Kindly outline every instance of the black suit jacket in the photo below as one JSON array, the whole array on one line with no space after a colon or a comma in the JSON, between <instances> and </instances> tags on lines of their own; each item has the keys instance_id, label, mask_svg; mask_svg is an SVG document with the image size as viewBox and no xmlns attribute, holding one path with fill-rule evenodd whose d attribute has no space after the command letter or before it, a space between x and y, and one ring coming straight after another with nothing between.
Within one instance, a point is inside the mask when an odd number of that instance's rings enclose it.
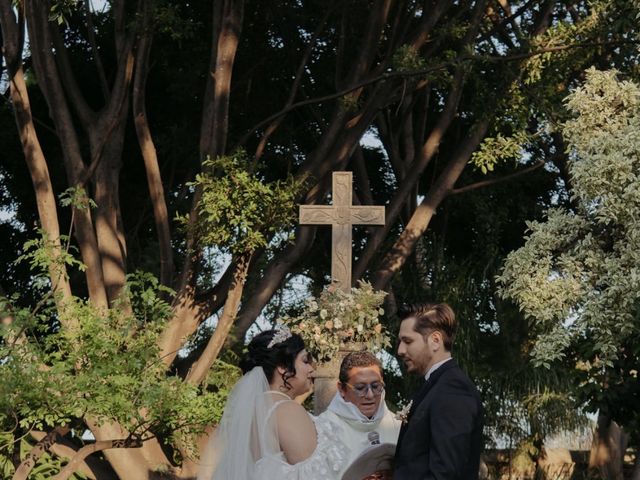
<instances>
[{"instance_id":1,"label":"black suit jacket","mask_svg":"<svg viewBox=\"0 0 640 480\"><path fill-rule=\"evenodd\" d=\"M475 386L454 360L449 360L435 370L414 398L407 422L401 428L396 450L395 459L394 480L420 480L424 479L455 480L474 480L478 478L482 438L483 412L480 396Z\"/></svg>"}]
</instances>

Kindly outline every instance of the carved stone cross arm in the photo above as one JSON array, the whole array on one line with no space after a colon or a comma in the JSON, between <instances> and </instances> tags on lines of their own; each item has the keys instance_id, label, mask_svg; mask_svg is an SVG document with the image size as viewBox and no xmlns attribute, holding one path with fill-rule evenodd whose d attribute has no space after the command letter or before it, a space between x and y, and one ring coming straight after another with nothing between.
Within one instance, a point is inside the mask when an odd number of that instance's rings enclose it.
<instances>
[{"instance_id":1,"label":"carved stone cross arm","mask_svg":"<svg viewBox=\"0 0 640 480\"><path fill-rule=\"evenodd\" d=\"M358 224L363 225L385 225L385 206L352 206L352 172L333 172L333 205L301 205L299 209L299 223L310 225L332 225L332 260L331 264L332 280L343 290L348 292L351 287L352 257L352 225Z\"/></svg>"}]
</instances>

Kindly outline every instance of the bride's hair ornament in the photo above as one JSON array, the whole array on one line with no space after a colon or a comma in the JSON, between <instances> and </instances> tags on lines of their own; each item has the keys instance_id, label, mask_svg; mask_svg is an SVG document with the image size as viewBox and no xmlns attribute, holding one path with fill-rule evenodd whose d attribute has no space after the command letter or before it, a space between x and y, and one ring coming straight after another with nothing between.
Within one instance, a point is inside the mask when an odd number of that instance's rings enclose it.
<instances>
[{"instance_id":1,"label":"bride's hair ornament","mask_svg":"<svg viewBox=\"0 0 640 480\"><path fill-rule=\"evenodd\" d=\"M272 338L268 344L266 348L270 349L276 345L285 341L290 338L291 338L292 334L288 326L284 325L280 325L276 327L275 332Z\"/></svg>"}]
</instances>

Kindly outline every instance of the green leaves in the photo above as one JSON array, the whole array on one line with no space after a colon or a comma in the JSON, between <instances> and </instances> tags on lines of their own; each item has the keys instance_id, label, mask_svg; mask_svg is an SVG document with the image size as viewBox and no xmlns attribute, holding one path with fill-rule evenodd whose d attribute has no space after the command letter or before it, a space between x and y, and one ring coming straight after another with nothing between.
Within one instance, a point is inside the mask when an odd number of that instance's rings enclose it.
<instances>
[{"instance_id":1,"label":"green leaves","mask_svg":"<svg viewBox=\"0 0 640 480\"><path fill-rule=\"evenodd\" d=\"M632 373L640 360L637 344L640 331L640 160L640 86L632 82L619 80L617 71L600 72L592 68L587 70L585 83L574 90L565 103L574 117L563 125L563 134L570 144L571 160L568 166L572 185L573 210L559 209L549 210L546 221L529 224L530 232L523 247L510 254L499 279L502 297L513 299L538 331L538 336L533 353L534 363L550 368L559 360L567 358L575 364L576 371L583 379L580 390L593 411L610 409L615 419L626 424L637 420L624 413L637 403L638 383Z\"/></svg>"},{"instance_id":2,"label":"green leaves","mask_svg":"<svg viewBox=\"0 0 640 480\"><path fill-rule=\"evenodd\" d=\"M273 234L284 230L291 225L295 217L296 209L295 199L304 185L290 177L285 180L266 184L255 174L250 171L245 152L239 151L233 155L205 161L204 165L205 173L199 174L192 185L201 190L202 194L198 207L198 220L192 225L187 217L178 218L180 222L188 228L194 228L200 247L217 247L223 251L234 254L250 253L258 248L266 247Z\"/></svg>"},{"instance_id":3,"label":"green leaves","mask_svg":"<svg viewBox=\"0 0 640 480\"><path fill-rule=\"evenodd\" d=\"M83 187L70 187L63 192L59 196L60 205L63 207L72 207L81 210L86 210L92 208L96 208L97 204L89 197Z\"/></svg>"},{"instance_id":4,"label":"green leaves","mask_svg":"<svg viewBox=\"0 0 640 480\"><path fill-rule=\"evenodd\" d=\"M90 418L99 422L117 422L134 435L149 436L149 432L160 433L169 443L179 438L186 449L191 448L192 434L198 432L218 418L225 391L214 393L204 392L167 373L159 357L158 340L161 330L171 311L170 306L162 297L163 290L151 275L139 273L131 276L127 289L133 311L132 315L116 307L105 312L96 308L87 301L74 297L57 314L52 310L42 312L43 318L30 316L28 310L12 309L12 324L1 327L0 338L0 413L7 419L15 418L21 431L33 429L45 430ZM72 318L77 322L78 328L48 331L45 337L38 333L39 324L50 325L49 318L58 315L61 320Z\"/></svg>"},{"instance_id":5,"label":"green leaves","mask_svg":"<svg viewBox=\"0 0 640 480\"><path fill-rule=\"evenodd\" d=\"M392 64L395 70L402 72L412 72L426 69L426 61L421 57L416 49L410 45L402 45L395 52L392 60Z\"/></svg>"},{"instance_id":6,"label":"green leaves","mask_svg":"<svg viewBox=\"0 0 640 480\"><path fill-rule=\"evenodd\" d=\"M489 137L484 139L479 149L474 152L471 158L470 162L484 174L494 170L499 163L509 160L515 161L522 157L525 145L528 140L528 135L522 131L508 137L499 134L494 137Z\"/></svg>"},{"instance_id":7,"label":"green leaves","mask_svg":"<svg viewBox=\"0 0 640 480\"><path fill-rule=\"evenodd\" d=\"M32 271L48 275L50 267L76 266L81 272L85 270L85 265L74 257L70 251L75 250L70 247L64 251L60 251L60 246L61 242L67 243L70 239L66 236L62 235L56 240L50 239L45 231L40 229L38 232L39 237L26 242L23 247L24 253L17 258L17 262L28 262Z\"/></svg>"},{"instance_id":8,"label":"green leaves","mask_svg":"<svg viewBox=\"0 0 640 480\"><path fill-rule=\"evenodd\" d=\"M49 20L57 22L58 25L62 25L62 24L67 22L67 18L71 16L79 4L79 0L57 0L52 3L49 14Z\"/></svg>"},{"instance_id":9,"label":"green leaves","mask_svg":"<svg viewBox=\"0 0 640 480\"><path fill-rule=\"evenodd\" d=\"M5 479L13 478L16 469L13 464L11 456L8 451L10 446L15 444L17 452L16 458L23 462L24 460L33 447L35 442L33 439L21 438L16 438L14 434L5 432L0 434L0 478ZM46 480L51 478L55 475L60 472L66 463L65 459L53 457L45 451L38 459L35 465L31 470L28 478L31 480ZM75 472L69 478L72 480L84 480L89 477L79 472ZM0 419L0 424L4 423Z\"/></svg>"},{"instance_id":10,"label":"green leaves","mask_svg":"<svg viewBox=\"0 0 640 480\"><path fill-rule=\"evenodd\" d=\"M134 314L140 325L146 324L152 322L162 323L170 318L173 313L171 306L165 299L172 296L176 293L170 288L162 285L154 275L148 272L137 271L132 274L127 275L127 299L131 302Z\"/></svg>"},{"instance_id":11,"label":"green leaves","mask_svg":"<svg viewBox=\"0 0 640 480\"><path fill-rule=\"evenodd\" d=\"M574 155L569 167L573 186L572 196L577 206L577 211L551 210L545 223L530 223L530 233L524 247L510 255L500 278L502 296L516 300L521 309L538 325L544 334L533 353L537 361L544 364L562 357L571 342L587 334L603 361L609 364L618 358L617 346L621 336L638 329L636 310L639 301L640 271L640 143L640 87L628 81L618 81L616 71L602 72L590 69L587 73L585 84L574 91L566 100L566 105L576 118L565 122L563 132Z\"/></svg>"}]
</instances>

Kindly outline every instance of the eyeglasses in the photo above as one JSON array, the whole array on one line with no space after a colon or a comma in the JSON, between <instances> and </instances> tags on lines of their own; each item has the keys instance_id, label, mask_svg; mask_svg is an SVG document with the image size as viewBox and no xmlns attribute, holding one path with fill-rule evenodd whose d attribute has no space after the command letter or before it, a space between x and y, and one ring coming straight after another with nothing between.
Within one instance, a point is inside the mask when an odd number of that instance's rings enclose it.
<instances>
[{"instance_id":1,"label":"eyeglasses","mask_svg":"<svg viewBox=\"0 0 640 480\"><path fill-rule=\"evenodd\" d=\"M375 382L368 384L362 384L352 385L348 383L344 384L351 388L355 392L358 397L362 398L366 396L369 389L370 389L373 395L380 395L384 391L385 387L384 383Z\"/></svg>"}]
</instances>

